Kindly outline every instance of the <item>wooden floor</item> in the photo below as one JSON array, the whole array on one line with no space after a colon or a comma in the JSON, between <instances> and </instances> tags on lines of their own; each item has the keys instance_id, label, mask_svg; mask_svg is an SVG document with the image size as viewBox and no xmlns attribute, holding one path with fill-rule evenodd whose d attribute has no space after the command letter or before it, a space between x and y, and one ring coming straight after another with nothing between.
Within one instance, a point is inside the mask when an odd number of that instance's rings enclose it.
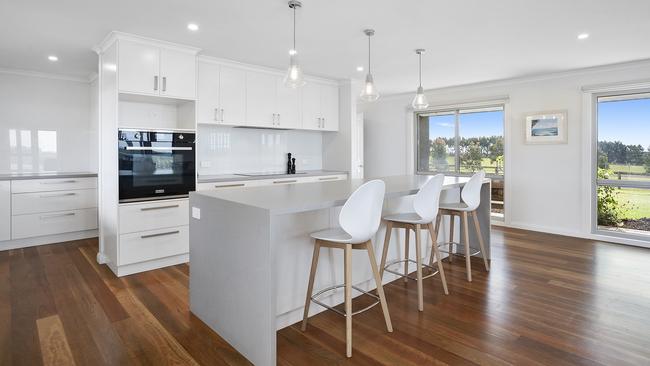
<instances>
[{"instance_id":1,"label":"wooden floor","mask_svg":"<svg viewBox=\"0 0 650 366\"><path fill-rule=\"evenodd\" d=\"M386 334L379 306L355 317L353 323L353 358L345 359L345 320L329 310L312 318L305 333L296 324L278 332L278 365L324 365L347 364L369 365L486 364L543 365L650 365L650 250L509 229L493 229L492 272L485 274L479 261L474 262L473 283L465 282L464 262L444 263L451 295L445 297L438 277L425 280L424 313L417 312L416 284L397 281L385 286L394 332ZM243 365L247 361L188 311L188 265L182 265L117 279L105 266L96 265L97 240L75 242L0 252L0 365L89 365L172 364ZM364 300L358 300L354 306L362 306Z\"/></svg>"}]
</instances>

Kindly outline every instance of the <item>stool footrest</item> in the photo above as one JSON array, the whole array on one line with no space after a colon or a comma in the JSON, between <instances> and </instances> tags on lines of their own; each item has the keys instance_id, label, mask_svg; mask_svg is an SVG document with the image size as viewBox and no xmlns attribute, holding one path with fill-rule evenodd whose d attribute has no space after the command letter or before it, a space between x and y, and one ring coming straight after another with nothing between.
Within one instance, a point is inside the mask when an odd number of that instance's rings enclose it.
<instances>
[{"instance_id":1,"label":"stool footrest","mask_svg":"<svg viewBox=\"0 0 650 366\"><path fill-rule=\"evenodd\" d=\"M340 284L331 286L319 291L311 296L310 299L313 302L321 306L333 311L338 314L345 317L346 316L345 312L341 311L318 300L317 298L322 295L330 291L345 287L345 284ZM351 286L351 288L375 299L376 301L364 308L352 313L351 316L356 315L364 312L370 309L380 303L379 297L356 286Z\"/></svg>"},{"instance_id":2,"label":"stool footrest","mask_svg":"<svg viewBox=\"0 0 650 366\"><path fill-rule=\"evenodd\" d=\"M458 242L438 242L436 243L441 253L445 253L451 255L459 256L464 258L467 255L448 251L450 250L446 250L443 248L448 248L449 245L454 245L459 246L462 244ZM475 256L481 253L481 250L474 250L476 251L470 253L470 256ZM469 248L472 249L474 248Z\"/></svg>"},{"instance_id":3,"label":"stool footrest","mask_svg":"<svg viewBox=\"0 0 650 366\"><path fill-rule=\"evenodd\" d=\"M409 279L417 281L417 278L397 272L389 268L391 266L399 263L403 263L407 261L417 265L417 263L415 260L407 259L409 260L401 259L391 261L384 267L384 271L404 278L405 277ZM422 266L430 269L434 272L422 277L423 280L434 276L439 273L438 269L425 263L421 263Z\"/></svg>"}]
</instances>

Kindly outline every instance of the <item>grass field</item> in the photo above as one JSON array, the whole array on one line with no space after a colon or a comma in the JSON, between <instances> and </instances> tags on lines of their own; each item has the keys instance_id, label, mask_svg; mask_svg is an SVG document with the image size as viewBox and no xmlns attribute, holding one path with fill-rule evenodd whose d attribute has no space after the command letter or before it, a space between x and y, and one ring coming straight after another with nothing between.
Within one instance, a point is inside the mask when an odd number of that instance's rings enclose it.
<instances>
[{"instance_id":1,"label":"grass field","mask_svg":"<svg viewBox=\"0 0 650 366\"><path fill-rule=\"evenodd\" d=\"M650 190L646 189L630 188L622 188L618 193L619 202L629 204L625 211L625 218L630 219L637 219L650 217Z\"/></svg>"}]
</instances>

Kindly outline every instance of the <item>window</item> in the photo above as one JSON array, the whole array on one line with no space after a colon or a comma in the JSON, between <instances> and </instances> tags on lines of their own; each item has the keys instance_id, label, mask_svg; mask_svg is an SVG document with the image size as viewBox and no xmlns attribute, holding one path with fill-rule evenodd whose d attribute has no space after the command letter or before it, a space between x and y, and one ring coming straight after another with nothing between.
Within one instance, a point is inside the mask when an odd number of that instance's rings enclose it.
<instances>
[{"instance_id":1,"label":"window","mask_svg":"<svg viewBox=\"0 0 650 366\"><path fill-rule=\"evenodd\" d=\"M645 93L620 95L606 95L597 97L597 141L595 158L596 196L596 211L598 230L635 235L650 235L650 93Z\"/></svg>"},{"instance_id":2,"label":"window","mask_svg":"<svg viewBox=\"0 0 650 366\"><path fill-rule=\"evenodd\" d=\"M504 107L500 105L480 108L455 109L420 113L416 114L417 126L417 142L416 161L418 174L424 174L443 173L447 175L470 175L475 172L483 169L492 180L492 210L493 218L503 218L504 210L504 143L503 139L504 127Z\"/></svg>"}]
</instances>

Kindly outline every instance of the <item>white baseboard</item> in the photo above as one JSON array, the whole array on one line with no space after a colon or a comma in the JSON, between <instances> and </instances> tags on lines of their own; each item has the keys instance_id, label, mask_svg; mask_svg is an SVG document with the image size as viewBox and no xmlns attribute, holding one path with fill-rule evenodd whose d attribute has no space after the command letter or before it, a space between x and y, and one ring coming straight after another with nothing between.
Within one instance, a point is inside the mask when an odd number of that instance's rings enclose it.
<instances>
[{"instance_id":1,"label":"white baseboard","mask_svg":"<svg viewBox=\"0 0 650 366\"><path fill-rule=\"evenodd\" d=\"M105 262L114 273L118 277L120 277L142 272L189 262L189 253L183 254L149 261L120 266L116 266L113 262Z\"/></svg>"},{"instance_id":2,"label":"white baseboard","mask_svg":"<svg viewBox=\"0 0 650 366\"><path fill-rule=\"evenodd\" d=\"M30 247L34 246L59 243L84 239L93 238L98 236L98 230L91 230L68 233L35 237L5 241L0 242L0 251L7 250Z\"/></svg>"}]
</instances>

